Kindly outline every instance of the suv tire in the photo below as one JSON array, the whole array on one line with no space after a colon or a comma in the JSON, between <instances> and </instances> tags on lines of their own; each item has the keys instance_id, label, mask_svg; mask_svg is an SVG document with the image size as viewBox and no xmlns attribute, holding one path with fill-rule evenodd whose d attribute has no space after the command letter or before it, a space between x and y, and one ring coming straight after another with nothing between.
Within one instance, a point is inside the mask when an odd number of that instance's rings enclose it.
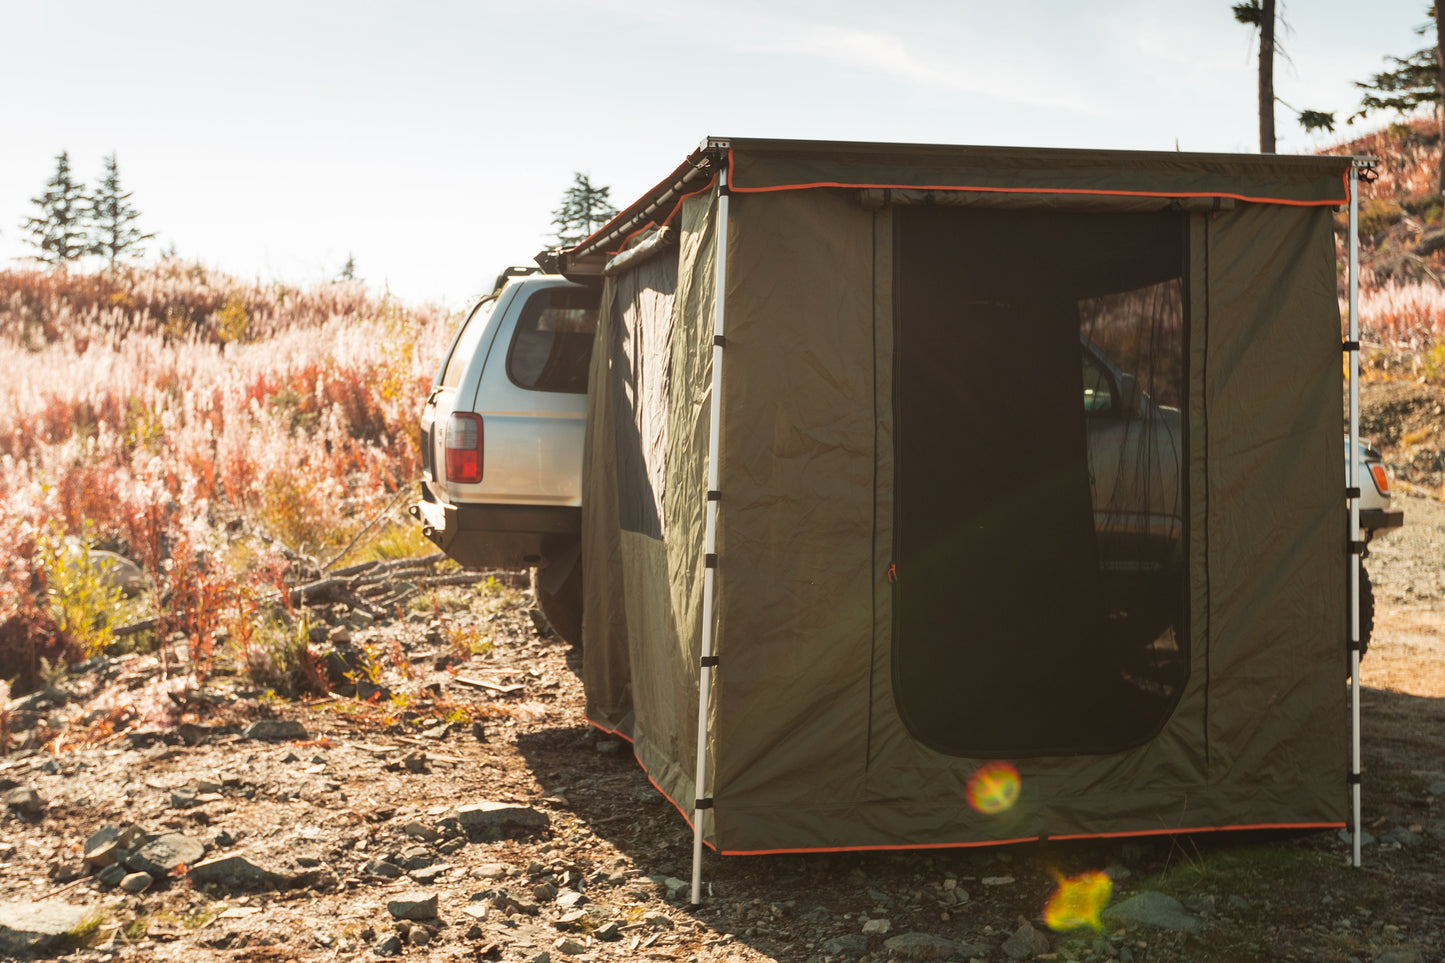
<instances>
[{"instance_id":1,"label":"suv tire","mask_svg":"<svg viewBox=\"0 0 1445 963\"><path fill-rule=\"evenodd\" d=\"M532 569L532 587L537 603L552 629L559 637L570 645L580 648L582 643L582 615L583 603L582 564L579 558L573 565L572 570L555 593L549 592L545 589L538 578L536 569Z\"/></svg>"},{"instance_id":2,"label":"suv tire","mask_svg":"<svg viewBox=\"0 0 1445 963\"><path fill-rule=\"evenodd\" d=\"M1361 649L1360 656L1362 661L1367 651L1372 634L1375 603L1372 583L1366 569L1361 564L1359 579L1359 610Z\"/></svg>"}]
</instances>

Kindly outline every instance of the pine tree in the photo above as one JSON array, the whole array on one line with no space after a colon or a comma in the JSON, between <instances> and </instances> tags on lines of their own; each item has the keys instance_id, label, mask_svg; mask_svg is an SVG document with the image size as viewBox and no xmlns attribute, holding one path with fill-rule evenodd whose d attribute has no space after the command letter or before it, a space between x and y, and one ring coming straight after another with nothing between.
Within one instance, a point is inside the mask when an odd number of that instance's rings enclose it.
<instances>
[{"instance_id":1,"label":"pine tree","mask_svg":"<svg viewBox=\"0 0 1445 963\"><path fill-rule=\"evenodd\" d=\"M129 203L132 193L121 190L116 154L105 157L105 172L94 195L90 200L86 210L90 231L90 242L86 252L103 256L112 267L118 258L125 256L139 257L144 253L140 242L154 238L154 234L141 232L135 225L140 213Z\"/></svg>"},{"instance_id":2,"label":"pine tree","mask_svg":"<svg viewBox=\"0 0 1445 963\"><path fill-rule=\"evenodd\" d=\"M1350 118L1350 122L1379 110L1390 110L1404 116L1428 105L1435 115L1442 139L1445 139L1445 88L1442 84L1442 69L1445 65L1445 23L1440 16L1441 10L1438 2L1427 9L1429 21L1415 30L1421 36L1433 34L1434 43L1404 58L1388 57L1394 68L1374 75L1369 80L1355 83L1363 92L1360 110ZM1437 191L1445 195L1445 152L1442 153L1437 172Z\"/></svg>"},{"instance_id":3,"label":"pine tree","mask_svg":"<svg viewBox=\"0 0 1445 963\"><path fill-rule=\"evenodd\" d=\"M1273 67L1275 52L1275 29L1276 23L1275 0L1250 0L1233 5L1232 11L1237 22L1256 28L1260 31L1260 45L1258 57L1258 79L1257 88L1260 152L1270 154L1275 153L1276 144L1274 120L1274 104Z\"/></svg>"},{"instance_id":4,"label":"pine tree","mask_svg":"<svg viewBox=\"0 0 1445 963\"><path fill-rule=\"evenodd\" d=\"M346 261L342 268L338 277L338 281L351 281L357 279L357 266L354 254L349 253Z\"/></svg>"},{"instance_id":5,"label":"pine tree","mask_svg":"<svg viewBox=\"0 0 1445 963\"><path fill-rule=\"evenodd\" d=\"M25 241L38 250L35 259L50 265L61 265L78 259L88 252L87 236L84 223L86 199L83 184L74 180L71 174L67 151L56 156L56 169L43 194L30 200L39 208L39 215L25 219L19 226L30 235Z\"/></svg>"},{"instance_id":6,"label":"pine tree","mask_svg":"<svg viewBox=\"0 0 1445 963\"><path fill-rule=\"evenodd\" d=\"M1334 113L1310 109L1297 109L1277 98L1274 86L1274 61L1277 53L1288 61L1288 56L1276 40L1276 25L1283 25L1287 31L1289 26L1277 17L1275 0L1246 0L1231 7L1235 21L1260 30L1257 93L1260 144L1261 153L1276 154L1274 103L1279 102L1295 113L1298 120L1305 131L1334 131Z\"/></svg>"},{"instance_id":7,"label":"pine tree","mask_svg":"<svg viewBox=\"0 0 1445 963\"><path fill-rule=\"evenodd\" d=\"M618 210L609 203L610 188L593 186L586 174L576 172L572 186L565 191L561 206L553 212L554 237L557 244L563 248L574 246L589 236L598 228L617 215Z\"/></svg>"}]
</instances>

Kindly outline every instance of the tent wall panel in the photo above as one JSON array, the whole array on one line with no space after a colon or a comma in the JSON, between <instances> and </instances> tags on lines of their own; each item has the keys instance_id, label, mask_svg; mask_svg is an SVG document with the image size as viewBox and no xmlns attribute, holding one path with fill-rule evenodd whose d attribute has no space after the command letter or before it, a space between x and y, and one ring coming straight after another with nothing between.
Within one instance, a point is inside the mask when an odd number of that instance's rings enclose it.
<instances>
[{"instance_id":1,"label":"tent wall panel","mask_svg":"<svg viewBox=\"0 0 1445 963\"><path fill-rule=\"evenodd\" d=\"M1339 308L1334 295L1334 242L1329 212L1250 207L1218 220L1210 231L1210 320L1205 404L1210 421L1207 462L1209 616L1212 685L1209 710L1211 765L1216 778L1278 780L1298 796L1324 796L1330 818L1343 818L1340 768L1345 757L1344 652L1334 641L1344 637L1347 532L1342 507Z\"/></svg>"},{"instance_id":2,"label":"tent wall panel","mask_svg":"<svg viewBox=\"0 0 1445 963\"><path fill-rule=\"evenodd\" d=\"M735 141L718 159L732 170L727 254L714 678L708 727L707 841L725 852L964 845L1052 836L1142 833L1231 826L1328 824L1342 821L1347 797L1343 655L1346 528L1340 467L1339 331L1329 204L1341 199L1347 160ZM1023 791L1011 810L988 816L966 805L967 780L986 759L947 755L919 742L900 719L893 677L895 472L898 207L866 203L859 186L980 187L1046 218L1049 191L1117 192L1132 198L1159 198L1222 195L1271 200L1176 216L1187 237L1184 272L1188 679L1160 732L1131 749L1014 758ZM687 813L693 797L715 265L715 193L689 197L672 216L681 237L667 319L650 291L646 263L607 280L593 361L584 488L585 672L589 720L628 735L652 779ZM617 485L636 477L634 453L646 471L657 531L624 530ZM611 349L629 337L666 346L667 359L646 358L642 395L626 396L628 354ZM988 446L974 425L938 444ZM1089 205L1059 204L1059 216L1084 217ZM1110 251L1079 248L1077 268ZM957 212L1007 210L996 201Z\"/></svg>"},{"instance_id":3,"label":"tent wall panel","mask_svg":"<svg viewBox=\"0 0 1445 963\"><path fill-rule=\"evenodd\" d=\"M853 791L865 763L868 657L872 642L874 420L873 415L873 214L860 208L854 193L840 191L733 197L729 253L719 536L718 731L715 737L719 810L733 810L760 797L787 806L832 793Z\"/></svg>"}]
</instances>

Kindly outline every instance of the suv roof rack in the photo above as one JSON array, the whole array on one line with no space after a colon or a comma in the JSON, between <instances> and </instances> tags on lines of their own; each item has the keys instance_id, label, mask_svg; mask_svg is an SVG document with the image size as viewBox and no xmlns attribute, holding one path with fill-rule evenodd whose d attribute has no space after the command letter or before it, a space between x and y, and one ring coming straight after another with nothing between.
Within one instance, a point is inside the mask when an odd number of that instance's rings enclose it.
<instances>
[{"instance_id":1,"label":"suv roof rack","mask_svg":"<svg viewBox=\"0 0 1445 963\"><path fill-rule=\"evenodd\" d=\"M512 265L504 268L496 279L492 290L494 294L501 289L509 278L526 276L538 273L542 270L538 266L520 265Z\"/></svg>"}]
</instances>

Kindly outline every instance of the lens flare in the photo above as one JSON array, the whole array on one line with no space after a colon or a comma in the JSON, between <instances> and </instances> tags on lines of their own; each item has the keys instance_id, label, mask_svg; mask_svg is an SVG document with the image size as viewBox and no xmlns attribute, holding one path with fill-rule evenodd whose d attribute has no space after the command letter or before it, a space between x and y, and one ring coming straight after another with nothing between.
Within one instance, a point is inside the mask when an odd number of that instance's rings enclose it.
<instances>
[{"instance_id":1,"label":"lens flare","mask_svg":"<svg viewBox=\"0 0 1445 963\"><path fill-rule=\"evenodd\" d=\"M981 767L972 774L967 783L965 792L968 804L975 810L986 815L994 815L1006 811L1016 803L1021 791L1021 782L1017 768L1006 762L991 762Z\"/></svg>"},{"instance_id":2,"label":"lens flare","mask_svg":"<svg viewBox=\"0 0 1445 963\"><path fill-rule=\"evenodd\" d=\"M1053 931L1062 932L1080 929L1087 927L1099 931L1104 928L1099 916L1108 903L1112 894L1112 879L1102 871L1092 870L1065 879L1060 876L1058 886L1046 905L1043 916L1046 923Z\"/></svg>"}]
</instances>

